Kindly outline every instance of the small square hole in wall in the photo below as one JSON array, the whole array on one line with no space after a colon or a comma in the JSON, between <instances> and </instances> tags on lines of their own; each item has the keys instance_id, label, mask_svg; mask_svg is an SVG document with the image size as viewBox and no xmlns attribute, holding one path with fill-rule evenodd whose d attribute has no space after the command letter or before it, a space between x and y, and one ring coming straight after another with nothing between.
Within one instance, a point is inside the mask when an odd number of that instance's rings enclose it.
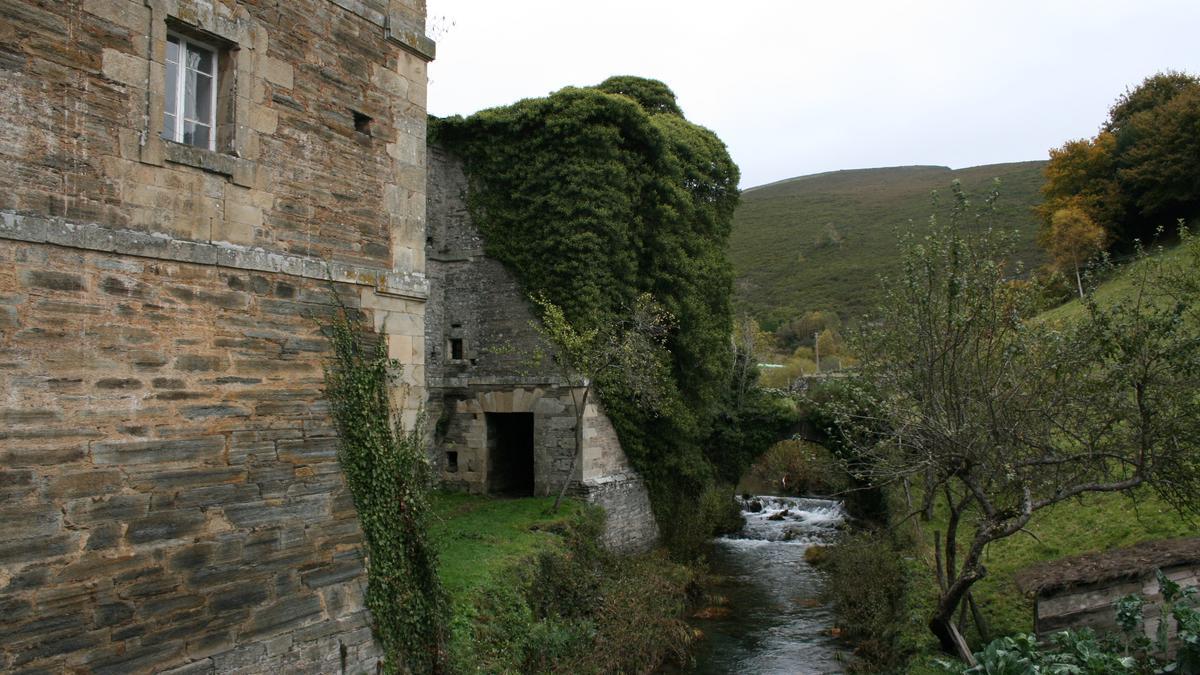
<instances>
[{"instance_id":1,"label":"small square hole in wall","mask_svg":"<svg viewBox=\"0 0 1200 675\"><path fill-rule=\"evenodd\" d=\"M450 473L456 473L458 470L458 455L457 451L446 451L446 471Z\"/></svg>"},{"instance_id":2,"label":"small square hole in wall","mask_svg":"<svg viewBox=\"0 0 1200 675\"><path fill-rule=\"evenodd\" d=\"M373 119L366 115L357 111L352 111L355 130L360 133L370 135L371 133L371 126Z\"/></svg>"}]
</instances>

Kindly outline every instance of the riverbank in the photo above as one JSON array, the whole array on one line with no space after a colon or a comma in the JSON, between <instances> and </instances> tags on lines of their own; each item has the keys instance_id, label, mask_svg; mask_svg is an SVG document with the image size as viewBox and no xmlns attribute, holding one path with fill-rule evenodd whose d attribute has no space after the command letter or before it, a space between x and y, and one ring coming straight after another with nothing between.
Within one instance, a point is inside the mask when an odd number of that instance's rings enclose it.
<instances>
[{"instance_id":1,"label":"riverbank","mask_svg":"<svg viewBox=\"0 0 1200 675\"><path fill-rule=\"evenodd\" d=\"M700 594L695 574L690 568L672 562L661 553L624 557L609 554L598 545L602 514L596 508L568 500L556 515L549 512L554 498L498 499L475 495L435 492L431 500L435 511L431 536L439 550L439 570L453 605L448 649L450 669L454 673L537 672L646 672L668 661L684 663L695 634L684 620L690 601Z\"/></svg>"}]
</instances>

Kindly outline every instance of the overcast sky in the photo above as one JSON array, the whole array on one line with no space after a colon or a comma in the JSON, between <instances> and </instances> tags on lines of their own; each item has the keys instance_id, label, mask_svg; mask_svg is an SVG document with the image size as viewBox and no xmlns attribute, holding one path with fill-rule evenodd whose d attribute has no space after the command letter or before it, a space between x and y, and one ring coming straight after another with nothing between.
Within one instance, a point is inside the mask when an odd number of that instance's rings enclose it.
<instances>
[{"instance_id":1,"label":"overcast sky","mask_svg":"<svg viewBox=\"0 0 1200 675\"><path fill-rule=\"evenodd\" d=\"M965 166L1046 158L1048 149L1072 138L1094 135L1116 96L1158 70L1177 69L1200 75L1200 0L976 1L725 0L428 0L429 32L438 43L436 60L430 66L429 112L437 116L466 114L574 85L593 85L616 73L658 78L672 87L687 118L714 130L724 140L742 171L742 187L828 170L918 164Z\"/></svg>"}]
</instances>

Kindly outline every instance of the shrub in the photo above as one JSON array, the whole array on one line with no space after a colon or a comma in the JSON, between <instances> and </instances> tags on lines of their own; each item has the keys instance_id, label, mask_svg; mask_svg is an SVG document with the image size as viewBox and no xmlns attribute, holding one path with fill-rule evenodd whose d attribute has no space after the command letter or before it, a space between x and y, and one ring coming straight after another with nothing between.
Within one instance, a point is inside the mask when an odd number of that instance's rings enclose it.
<instances>
[{"instance_id":1,"label":"shrub","mask_svg":"<svg viewBox=\"0 0 1200 675\"><path fill-rule=\"evenodd\" d=\"M905 653L897 648L900 627L903 623L905 571L901 555L887 538L875 532L860 532L848 536L826 552L824 569L829 573L825 591L826 599L832 603L838 625L844 636L856 643L856 662L853 666L867 672L879 672L891 670L905 662Z\"/></svg>"},{"instance_id":2,"label":"shrub","mask_svg":"<svg viewBox=\"0 0 1200 675\"><path fill-rule=\"evenodd\" d=\"M693 634L683 618L690 597L695 596L695 580L689 568L673 563L661 554L621 557L609 553L598 545L601 521L595 509L575 519L567 529L564 548L545 551L512 567L501 581L492 585L477 602L470 621L457 626L451 648L451 666L457 672L585 673L648 672L668 661L684 662Z\"/></svg>"},{"instance_id":3,"label":"shrub","mask_svg":"<svg viewBox=\"0 0 1200 675\"><path fill-rule=\"evenodd\" d=\"M793 494L818 495L831 495L847 489L850 485L849 477L830 451L821 445L801 440L786 440L775 444L750 469L749 478L759 484L778 486ZM786 488L781 482L782 477L786 477Z\"/></svg>"}]
</instances>

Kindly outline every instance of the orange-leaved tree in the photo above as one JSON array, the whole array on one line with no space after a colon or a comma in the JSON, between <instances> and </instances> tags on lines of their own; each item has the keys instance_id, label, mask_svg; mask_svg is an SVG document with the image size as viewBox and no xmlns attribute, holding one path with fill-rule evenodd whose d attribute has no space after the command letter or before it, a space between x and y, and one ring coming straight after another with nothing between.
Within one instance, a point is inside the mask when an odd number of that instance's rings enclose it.
<instances>
[{"instance_id":1,"label":"orange-leaved tree","mask_svg":"<svg viewBox=\"0 0 1200 675\"><path fill-rule=\"evenodd\" d=\"M1076 279L1079 298L1084 299L1081 270L1087 263L1103 250L1107 242L1107 235L1104 229L1093 220L1083 208L1072 205L1057 210L1051 216L1049 229L1043 231L1042 244L1051 255L1055 265L1061 271L1072 270Z\"/></svg>"}]
</instances>

